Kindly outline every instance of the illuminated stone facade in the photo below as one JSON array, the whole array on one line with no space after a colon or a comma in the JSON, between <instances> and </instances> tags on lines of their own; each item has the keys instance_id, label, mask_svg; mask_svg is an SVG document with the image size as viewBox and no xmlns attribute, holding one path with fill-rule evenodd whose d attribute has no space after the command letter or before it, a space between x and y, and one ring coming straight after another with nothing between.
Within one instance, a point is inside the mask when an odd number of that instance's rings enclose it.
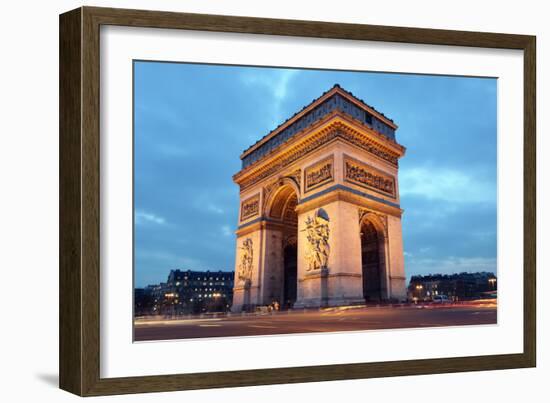
<instances>
[{"instance_id":1,"label":"illuminated stone facade","mask_svg":"<svg viewBox=\"0 0 550 403\"><path fill-rule=\"evenodd\" d=\"M278 302L282 308L321 307L406 299L406 294L399 195L398 186L398 159L404 155L405 148L395 141L396 125L390 119L336 85L241 154L243 168L232 178L240 187L239 225L237 230L235 279L232 310L237 311Z\"/></svg>"}]
</instances>

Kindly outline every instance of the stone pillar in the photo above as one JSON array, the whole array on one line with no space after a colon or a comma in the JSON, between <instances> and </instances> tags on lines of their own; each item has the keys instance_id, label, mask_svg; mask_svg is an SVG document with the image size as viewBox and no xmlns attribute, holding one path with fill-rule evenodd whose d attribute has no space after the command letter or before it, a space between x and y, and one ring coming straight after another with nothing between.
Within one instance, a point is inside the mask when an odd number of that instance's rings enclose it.
<instances>
[{"instance_id":1,"label":"stone pillar","mask_svg":"<svg viewBox=\"0 0 550 403\"><path fill-rule=\"evenodd\" d=\"M387 265L389 269L388 282L388 293L391 299L402 301L406 300L407 296L406 289L406 282L404 266L404 257L402 233L402 225L400 217L392 216L388 216L387 220L388 224L388 253L386 259L388 260Z\"/></svg>"},{"instance_id":2,"label":"stone pillar","mask_svg":"<svg viewBox=\"0 0 550 403\"><path fill-rule=\"evenodd\" d=\"M244 310L250 310L254 308L259 298L261 283L261 252L262 228L255 231L244 235L238 236L236 244L235 276L234 281L232 312L240 312ZM244 254L249 252L245 251L244 241L251 241L251 259L249 263L250 267L242 267L247 264L243 260Z\"/></svg>"},{"instance_id":3,"label":"stone pillar","mask_svg":"<svg viewBox=\"0 0 550 403\"><path fill-rule=\"evenodd\" d=\"M309 244L307 229L307 220L314 217L316 210L312 210L298 214L298 230L297 253L297 275L298 279L297 290L297 299L293 308L308 308L319 307L323 305L321 290L322 290L321 271L327 271L320 268L316 270L311 270L308 257L311 252ZM329 234L332 232L332 224L329 216ZM330 266L332 253L329 256L328 266ZM331 238L329 235L329 245L333 248L330 242Z\"/></svg>"},{"instance_id":4,"label":"stone pillar","mask_svg":"<svg viewBox=\"0 0 550 403\"><path fill-rule=\"evenodd\" d=\"M240 279L239 275L241 256L240 246L242 242L243 238L238 237L236 242L235 265L234 283L232 304L231 309L232 312L239 312L243 311L247 307L244 305L249 304L250 298L250 282L247 288L245 282Z\"/></svg>"},{"instance_id":5,"label":"stone pillar","mask_svg":"<svg viewBox=\"0 0 550 403\"><path fill-rule=\"evenodd\" d=\"M247 311L250 307L250 294L251 292L250 285L240 284L242 285L235 286L233 290L233 301L231 309L232 312L238 312Z\"/></svg>"},{"instance_id":6,"label":"stone pillar","mask_svg":"<svg viewBox=\"0 0 550 403\"><path fill-rule=\"evenodd\" d=\"M264 251L262 259L261 288L258 304L263 305L271 304L275 300L282 302L284 274L283 239L283 233L281 229L274 225L267 225L264 231Z\"/></svg>"},{"instance_id":7,"label":"stone pillar","mask_svg":"<svg viewBox=\"0 0 550 403\"><path fill-rule=\"evenodd\" d=\"M358 208L355 204L341 200L335 202L334 239L334 269L329 272L329 288L330 292L329 305L334 306L364 304L362 280L361 249L360 228L359 223Z\"/></svg>"},{"instance_id":8,"label":"stone pillar","mask_svg":"<svg viewBox=\"0 0 550 403\"><path fill-rule=\"evenodd\" d=\"M307 229L307 219L313 219L320 209L318 208L300 213L298 217L298 287L296 308L303 308L360 304L364 302L362 295L361 254L357 208L352 204L342 201L335 201L322 206L322 210L328 216L329 240L330 251L326 268L311 269L308 256L311 252Z\"/></svg>"}]
</instances>

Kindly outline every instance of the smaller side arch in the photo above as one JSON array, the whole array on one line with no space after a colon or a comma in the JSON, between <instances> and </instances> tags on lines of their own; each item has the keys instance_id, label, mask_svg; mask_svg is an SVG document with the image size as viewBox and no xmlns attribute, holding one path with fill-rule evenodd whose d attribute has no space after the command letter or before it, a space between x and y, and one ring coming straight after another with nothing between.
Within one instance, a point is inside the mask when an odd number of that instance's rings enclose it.
<instances>
[{"instance_id":1,"label":"smaller side arch","mask_svg":"<svg viewBox=\"0 0 550 403\"><path fill-rule=\"evenodd\" d=\"M369 211L364 213L360 218L359 226L360 230L359 234L361 245L361 270L363 281L363 296L367 302L374 302L388 299L387 287L388 281L388 269L387 230L383 219L378 214Z\"/></svg>"}]
</instances>

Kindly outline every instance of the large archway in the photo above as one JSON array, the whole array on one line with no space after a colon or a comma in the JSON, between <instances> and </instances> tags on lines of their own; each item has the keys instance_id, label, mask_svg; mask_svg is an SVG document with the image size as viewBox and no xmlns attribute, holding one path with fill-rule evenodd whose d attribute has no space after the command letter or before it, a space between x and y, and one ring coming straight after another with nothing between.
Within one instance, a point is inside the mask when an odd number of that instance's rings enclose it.
<instances>
[{"instance_id":1,"label":"large archway","mask_svg":"<svg viewBox=\"0 0 550 403\"><path fill-rule=\"evenodd\" d=\"M249 294L251 306L266 306L276 301L297 308L356 305L368 300L404 300L406 296L401 209L398 180L399 160L407 151L397 140L395 123L339 86L335 86L246 149L241 155L241 169L232 178L239 187L240 202L236 244L235 281L232 310L241 311ZM297 201L299 228L297 232L294 205ZM322 209L331 220L315 215ZM298 282L294 278L294 261L297 265ZM293 304L295 284L297 289L296 302ZM363 225L364 235L362 241L359 234Z\"/></svg>"},{"instance_id":2,"label":"large archway","mask_svg":"<svg viewBox=\"0 0 550 403\"><path fill-rule=\"evenodd\" d=\"M297 236L298 220L296 209L298 198L296 191L292 185L284 184L277 192L274 196L272 202L269 207L269 219L276 221L279 225L281 236L281 240L280 244L276 246L279 250L273 251L281 257L280 283L281 291L278 299L281 309L288 309L292 308L296 300L297 294L297 284L298 280L297 271Z\"/></svg>"},{"instance_id":3,"label":"large archway","mask_svg":"<svg viewBox=\"0 0 550 403\"><path fill-rule=\"evenodd\" d=\"M361 258L362 270L363 296L366 302L378 302L384 299L384 265L385 263L383 234L379 231L371 220L366 219L361 222Z\"/></svg>"}]
</instances>

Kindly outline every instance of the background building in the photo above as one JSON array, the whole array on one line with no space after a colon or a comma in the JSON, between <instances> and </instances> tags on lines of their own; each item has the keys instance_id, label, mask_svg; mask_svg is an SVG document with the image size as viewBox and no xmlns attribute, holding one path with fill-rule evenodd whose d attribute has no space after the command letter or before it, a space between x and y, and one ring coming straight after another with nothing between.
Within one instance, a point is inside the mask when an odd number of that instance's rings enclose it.
<instances>
[{"instance_id":1,"label":"background building","mask_svg":"<svg viewBox=\"0 0 550 403\"><path fill-rule=\"evenodd\" d=\"M486 272L482 272L470 273L464 272L460 273L447 275L446 274L420 275L412 276L408 288L408 296L410 300L416 299L421 300L431 300L435 296L440 295L444 295L453 300L463 300L496 297L497 291L497 279L494 273Z\"/></svg>"},{"instance_id":2,"label":"background building","mask_svg":"<svg viewBox=\"0 0 550 403\"><path fill-rule=\"evenodd\" d=\"M144 288L136 288L134 292L134 316L155 315L178 315L209 312L226 312L231 306L234 272L214 271L171 270L165 283L150 285Z\"/></svg>"}]
</instances>

